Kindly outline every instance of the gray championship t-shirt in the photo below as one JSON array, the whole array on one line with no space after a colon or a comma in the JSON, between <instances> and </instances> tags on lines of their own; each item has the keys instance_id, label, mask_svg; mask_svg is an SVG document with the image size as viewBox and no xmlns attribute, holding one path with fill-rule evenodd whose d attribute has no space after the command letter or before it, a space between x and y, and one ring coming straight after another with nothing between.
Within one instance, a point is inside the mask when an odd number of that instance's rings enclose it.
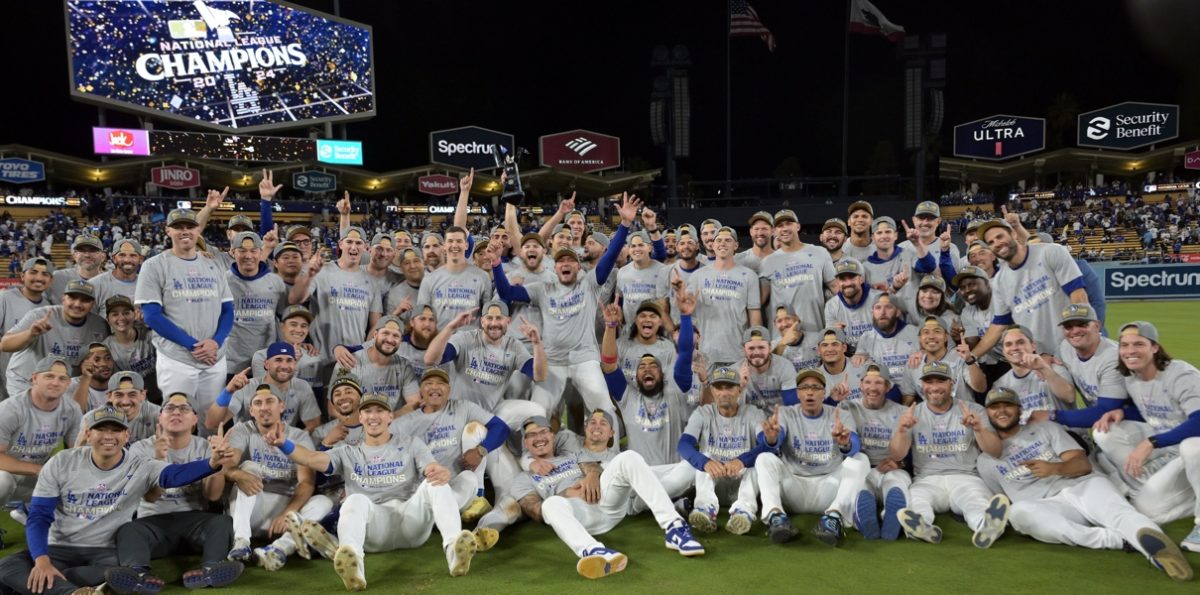
<instances>
[{"instance_id":1,"label":"gray championship t-shirt","mask_svg":"<svg viewBox=\"0 0 1200 595\"><path fill-rule=\"evenodd\" d=\"M870 361L874 361L887 370L892 384L898 386L903 390L909 383L907 361L911 354L921 351L916 327L912 325L904 325L902 329L894 330L890 336L881 334L877 329L862 335L855 355L866 355ZM902 320L896 324L903 324Z\"/></svg>"},{"instance_id":2,"label":"gray championship t-shirt","mask_svg":"<svg viewBox=\"0 0 1200 595\"><path fill-rule=\"evenodd\" d=\"M759 408L765 413L772 413L776 405L782 404L782 391L796 389L796 370L792 362L786 358L772 353L766 371L760 372L749 366L749 380L743 395L743 403ZM738 368L747 361L743 359L736 363L733 367Z\"/></svg>"},{"instance_id":3,"label":"gray championship t-shirt","mask_svg":"<svg viewBox=\"0 0 1200 595\"><path fill-rule=\"evenodd\" d=\"M402 436L413 436L425 443L435 460L455 474L463 470L460 460L464 451L462 444L463 431L470 422L485 424L493 418L492 414L473 402L449 400L441 410L429 413L419 409L394 420L389 428L392 434Z\"/></svg>"},{"instance_id":4,"label":"gray championship t-shirt","mask_svg":"<svg viewBox=\"0 0 1200 595\"><path fill-rule=\"evenodd\" d=\"M320 417L321 413L311 386L307 382L294 378L289 382L284 402L284 410L282 414L282 421L289 426L303 425L303 421ZM228 408L233 420L237 423L251 421L250 410L250 404L257 389L257 383L251 383L234 393Z\"/></svg>"},{"instance_id":5,"label":"gray championship t-shirt","mask_svg":"<svg viewBox=\"0 0 1200 595\"><path fill-rule=\"evenodd\" d=\"M440 324L444 325L462 312L481 308L492 297L492 282L489 274L470 263L463 271L456 273L449 271L445 266L426 275L422 281L420 290L418 294L417 303L431 305Z\"/></svg>"},{"instance_id":6,"label":"gray championship t-shirt","mask_svg":"<svg viewBox=\"0 0 1200 595\"><path fill-rule=\"evenodd\" d=\"M12 329L6 329L5 333L21 332L30 329L32 325L48 314L51 325L50 330L36 338L23 350L13 354L9 362L6 375L7 390L10 395L16 395L28 390L32 371L40 359L49 355L56 355L65 358L72 367L73 374L87 354L87 346L93 342L102 342L109 334L108 323L94 313L88 313L83 323L77 326L67 321L63 313L63 306L43 306L32 310L25 314Z\"/></svg>"},{"instance_id":7,"label":"gray championship t-shirt","mask_svg":"<svg viewBox=\"0 0 1200 595\"><path fill-rule=\"evenodd\" d=\"M287 290L281 278L272 272L255 279L245 279L233 271L227 271L227 281L234 299L235 323L226 343L226 353L229 369L239 371L251 365L253 354L258 350L266 347L275 340L277 333L276 313L287 298Z\"/></svg>"},{"instance_id":8,"label":"gray championship t-shirt","mask_svg":"<svg viewBox=\"0 0 1200 595\"><path fill-rule=\"evenodd\" d=\"M511 484L510 493L514 499L519 500L530 494L535 493L543 500L555 495L561 494L579 483L586 476L579 463L591 460L576 452L570 452L557 455L549 460L553 467L552 471L545 475L539 475L529 470L516 476Z\"/></svg>"},{"instance_id":9,"label":"gray championship t-shirt","mask_svg":"<svg viewBox=\"0 0 1200 595\"><path fill-rule=\"evenodd\" d=\"M504 395L507 382L513 373L519 374L522 367L533 358L527 348L509 335L502 337L498 345L488 344L480 328L467 331L461 331L452 336L449 343L456 349L456 358L450 363L452 372L451 395L453 399L473 402L488 411L493 411Z\"/></svg>"},{"instance_id":10,"label":"gray championship t-shirt","mask_svg":"<svg viewBox=\"0 0 1200 595\"><path fill-rule=\"evenodd\" d=\"M362 494L378 505L392 500L407 501L414 494L423 480L422 469L435 461L427 446L417 437L393 435L387 443L377 446L369 446L364 443L356 446L344 445L325 452L331 460L332 474L344 477L347 495Z\"/></svg>"},{"instance_id":11,"label":"gray championship t-shirt","mask_svg":"<svg viewBox=\"0 0 1200 595\"><path fill-rule=\"evenodd\" d=\"M937 413L931 410L928 403L917 404L913 411L918 423L908 430L912 440L912 458L917 480L926 476L960 474L977 475L976 460L981 451L975 439L974 431L962 424L961 401L953 400L949 410L944 413ZM966 407L981 419L987 420L986 409L973 402L969 402Z\"/></svg>"},{"instance_id":12,"label":"gray championship t-shirt","mask_svg":"<svg viewBox=\"0 0 1200 595\"><path fill-rule=\"evenodd\" d=\"M869 409L860 398L856 400L844 400L837 406L841 410L840 419L845 428L858 434L861 442L861 450L868 458L872 466L876 466L885 460L890 459L890 441L899 419L905 410L903 406L893 401L885 399L883 406L878 409Z\"/></svg>"},{"instance_id":13,"label":"gray championship t-shirt","mask_svg":"<svg viewBox=\"0 0 1200 595\"><path fill-rule=\"evenodd\" d=\"M725 417L720 414L715 403L698 407L690 416L684 432L697 438L700 452L710 459L723 463L728 462L753 449L757 441L757 435L766 417L760 409L741 405L734 417Z\"/></svg>"},{"instance_id":14,"label":"gray championship t-shirt","mask_svg":"<svg viewBox=\"0 0 1200 595\"><path fill-rule=\"evenodd\" d=\"M1195 412L1200 409L1200 372L1192 364L1174 358L1167 366L1165 370L1159 372L1154 380L1148 381L1141 380L1135 375L1125 377L1127 391L1146 423L1150 425L1156 434L1171 430L1183 423ZM1178 451L1178 444L1168 448Z\"/></svg>"},{"instance_id":15,"label":"gray championship t-shirt","mask_svg":"<svg viewBox=\"0 0 1200 595\"><path fill-rule=\"evenodd\" d=\"M95 313L105 319L107 314L105 304L108 299L117 295L128 297L131 302L135 300L137 280L129 281L120 280L113 276L111 270L98 275L89 281L93 286L96 294L93 309Z\"/></svg>"},{"instance_id":16,"label":"gray championship t-shirt","mask_svg":"<svg viewBox=\"0 0 1200 595\"><path fill-rule=\"evenodd\" d=\"M48 292L44 293L39 302L30 302L21 292L21 286L9 288L0 292L0 334L15 327L19 320L32 310L39 307L52 305ZM7 371L10 359L14 354L0 351L0 372ZM0 400L7 398L10 394L6 383L0 383Z\"/></svg>"},{"instance_id":17,"label":"gray championship t-shirt","mask_svg":"<svg viewBox=\"0 0 1200 595\"><path fill-rule=\"evenodd\" d=\"M1125 379L1117 369L1118 359L1118 344L1110 338L1101 337L1099 346L1094 354L1085 360L1081 358L1065 339L1059 346L1059 356L1079 392L1089 406L1094 405L1101 398L1124 400L1128 395L1125 385Z\"/></svg>"},{"instance_id":18,"label":"gray championship t-shirt","mask_svg":"<svg viewBox=\"0 0 1200 595\"><path fill-rule=\"evenodd\" d=\"M155 515L191 511L207 511L208 504L203 492L203 481L198 481L182 487L172 488L163 488L160 498L154 502L148 502L143 499L139 504L137 515L139 519ZM187 445L181 449L168 449L166 463L180 464L211 459L211 450L206 439L192 434ZM150 437L131 443L129 450L129 455L153 459L155 454L155 439L152 434Z\"/></svg>"},{"instance_id":19,"label":"gray championship t-shirt","mask_svg":"<svg viewBox=\"0 0 1200 595\"><path fill-rule=\"evenodd\" d=\"M799 405L781 407L779 411L779 422L782 435L776 445L783 461L794 475L809 477L826 475L834 472L844 459L844 454L833 439L832 432L834 425L835 408L823 404L820 414L814 417L810 417L802 412Z\"/></svg>"},{"instance_id":20,"label":"gray championship t-shirt","mask_svg":"<svg viewBox=\"0 0 1200 595\"><path fill-rule=\"evenodd\" d=\"M190 260L179 258L167 250L145 261L140 270L135 296L135 304L142 306L149 303L161 304L163 315L191 337L201 341L213 338L217 331L222 303L234 301L227 280L226 272L210 259L199 255ZM193 358L190 346L182 346L156 334L153 340L161 355L175 361L199 368L210 367ZM218 351L218 359L224 356L228 342Z\"/></svg>"},{"instance_id":21,"label":"gray championship t-shirt","mask_svg":"<svg viewBox=\"0 0 1200 595\"><path fill-rule=\"evenodd\" d=\"M1029 329L1034 335L1039 353L1056 353L1062 338L1061 323L1061 313L1071 302L1063 287L1083 276L1066 247L1055 244L1035 244L1029 246L1026 260L1014 268L1010 266L1001 266L992 281L994 314L998 317L1011 315L1013 322Z\"/></svg>"},{"instance_id":22,"label":"gray championship t-shirt","mask_svg":"<svg viewBox=\"0 0 1200 595\"><path fill-rule=\"evenodd\" d=\"M309 333L325 365L333 360L333 348L338 345L356 345L362 343L368 332L371 312L382 313L382 296L374 292L368 275L363 270L347 271L340 269L334 261L324 266L309 285L310 296L309 307L315 318Z\"/></svg>"},{"instance_id":23,"label":"gray championship t-shirt","mask_svg":"<svg viewBox=\"0 0 1200 595\"><path fill-rule=\"evenodd\" d=\"M542 338L548 361L552 365L570 365L591 361L599 361L599 348L594 328L598 310L597 301L600 289L594 269L593 271L579 272L577 282L570 286L563 285L556 279L550 282L526 285L526 290L530 298L530 304L539 307L543 319Z\"/></svg>"},{"instance_id":24,"label":"gray championship t-shirt","mask_svg":"<svg viewBox=\"0 0 1200 595\"><path fill-rule=\"evenodd\" d=\"M861 293L859 302L847 303L840 293L833 296L825 304L824 312L827 326L833 326L838 323L842 323L847 344L852 347L857 347L862 336L872 331L873 327L872 309L871 305L877 295L882 293L874 289Z\"/></svg>"},{"instance_id":25,"label":"gray championship t-shirt","mask_svg":"<svg viewBox=\"0 0 1200 595\"><path fill-rule=\"evenodd\" d=\"M629 339L625 335L617 338L618 358L618 364L625 377L627 382L634 382L637 368L642 356L648 353L653 355L658 359L664 375L669 377L672 373L674 363L677 356L676 351L676 346L669 340L660 336L650 345L643 344L636 339Z\"/></svg>"},{"instance_id":26,"label":"gray championship t-shirt","mask_svg":"<svg viewBox=\"0 0 1200 595\"><path fill-rule=\"evenodd\" d=\"M796 252L777 251L762 260L760 277L770 285L770 295L769 312L775 312L780 306L790 305L800 320L805 332L816 332L825 327L824 314L826 284L834 280L836 275L832 260L827 250L822 246L805 244Z\"/></svg>"},{"instance_id":27,"label":"gray championship t-shirt","mask_svg":"<svg viewBox=\"0 0 1200 595\"><path fill-rule=\"evenodd\" d=\"M82 412L76 403L66 395L48 412L35 407L27 391L25 394L14 396L0 403L0 446L6 446L6 454L22 462L43 464L59 446L73 445L80 431Z\"/></svg>"},{"instance_id":28,"label":"gray championship t-shirt","mask_svg":"<svg viewBox=\"0 0 1200 595\"><path fill-rule=\"evenodd\" d=\"M291 461L289 457L277 448L267 443L259 431L254 421L236 423L226 435L229 445L242 452L242 461L251 461L260 465L263 471L262 480L264 491L291 497L297 484L297 464ZM303 430L289 425L285 430L285 437L296 444L315 451L314 444L309 434Z\"/></svg>"},{"instance_id":29,"label":"gray championship t-shirt","mask_svg":"<svg viewBox=\"0 0 1200 595\"><path fill-rule=\"evenodd\" d=\"M844 401L856 400L861 398L861 381L866 372L866 367L870 362L865 363L861 366L854 366L848 357L840 373L835 374L829 371L824 363L815 367L825 377L826 397L830 397L834 388L845 381L849 392Z\"/></svg>"},{"instance_id":30,"label":"gray championship t-shirt","mask_svg":"<svg viewBox=\"0 0 1200 595\"><path fill-rule=\"evenodd\" d=\"M1010 370L994 382L992 388L1002 387L1011 389L1018 395L1021 401L1021 424L1026 423L1034 411L1054 411L1062 409L1073 409L1073 403L1069 405L1056 397L1052 392L1048 383L1041 379L1036 372L1029 370L1025 376L1017 376L1014 370ZM1063 367L1056 364L1051 364L1054 371L1069 382L1073 381L1070 373Z\"/></svg>"},{"instance_id":31,"label":"gray championship t-shirt","mask_svg":"<svg viewBox=\"0 0 1200 595\"><path fill-rule=\"evenodd\" d=\"M419 376L413 369L409 361L401 356L398 352L387 358L388 364L381 367L370 361L367 353L369 348L365 348L353 354L359 363L350 371L336 364L326 386L332 386L332 382L347 371L358 377L364 395L375 393L385 395L394 409L403 406L405 396L417 394L419 390L418 381Z\"/></svg>"},{"instance_id":32,"label":"gray championship t-shirt","mask_svg":"<svg viewBox=\"0 0 1200 595\"><path fill-rule=\"evenodd\" d=\"M133 342L126 344L120 343L115 335L108 336L103 342L108 348L113 359L116 371L134 371L146 378L155 374L156 368L156 349L153 342L154 332L143 328L136 328L137 337Z\"/></svg>"},{"instance_id":33,"label":"gray championship t-shirt","mask_svg":"<svg viewBox=\"0 0 1200 595\"><path fill-rule=\"evenodd\" d=\"M785 346L781 355L785 359L790 362L794 369L793 374L801 370L817 367L821 363L818 347L822 338L819 332L808 332L803 334L799 343Z\"/></svg>"},{"instance_id":34,"label":"gray championship t-shirt","mask_svg":"<svg viewBox=\"0 0 1200 595\"><path fill-rule=\"evenodd\" d=\"M1074 450L1082 451L1080 445L1057 423L1036 423L1022 426L1015 435L1003 440L1003 451L998 459L983 453L978 458L977 465L980 476L993 491L1005 493L1013 502L1034 501L1054 496L1064 489L1074 486L1095 476L1091 474L1076 478L1068 478L1060 475L1038 478L1024 463L1038 460L1059 463L1063 453Z\"/></svg>"},{"instance_id":35,"label":"gray championship t-shirt","mask_svg":"<svg viewBox=\"0 0 1200 595\"><path fill-rule=\"evenodd\" d=\"M657 302L666 299L670 294L669 267L658 262L651 260L647 267L639 269L632 261L616 271L616 291L621 292L624 318L621 334L627 334L635 322L637 309L643 301Z\"/></svg>"},{"instance_id":36,"label":"gray championship t-shirt","mask_svg":"<svg viewBox=\"0 0 1200 595\"><path fill-rule=\"evenodd\" d=\"M738 266L722 271L713 266L705 266L693 273L687 280L688 293L696 298L696 304L693 320L701 336L701 343L711 363L736 361L742 358L742 334L749 326L748 310L759 310L761 305L758 275L746 267Z\"/></svg>"},{"instance_id":37,"label":"gray championship t-shirt","mask_svg":"<svg viewBox=\"0 0 1200 595\"><path fill-rule=\"evenodd\" d=\"M687 395L681 392L671 377L666 376L661 395L646 396L633 384L628 385L617 405L624 421L628 439L626 449L639 453L650 466L673 464L681 460L677 449L678 441L695 407L690 403Z\"/></svg>"}]
</instances>

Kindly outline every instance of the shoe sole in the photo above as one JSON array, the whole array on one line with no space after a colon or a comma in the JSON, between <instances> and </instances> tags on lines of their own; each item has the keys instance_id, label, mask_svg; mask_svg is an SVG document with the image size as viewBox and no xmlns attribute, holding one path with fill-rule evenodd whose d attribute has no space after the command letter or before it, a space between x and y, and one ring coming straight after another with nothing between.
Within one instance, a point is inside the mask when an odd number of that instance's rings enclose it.
<instances>
[{"instance_id":1,"label":"shoe sole","mask_svg":"<svg viewBox=\"0 0 1200 595\"><path fill-rule=\"evenodd\" d=\"M450 568L450 576L463 576L467 574L469 570L472 557L478 549L474 534L466 530L460 532L452 546L455 557L455 562Z\"/></svg>"},{"instance_id":2,"label":"shoe sole","mask_svg":"<svg viewBox=\"0 0 1200 595\"><path fill-rule=\"evenodd\" d=\"M940 529L924 522L920 515L909 509L905 508L897 511L897 515L904 533L911 538L935 544L940 543L942 535Z\"/></svg>"},{"instance_id":3,"label":"shoe sole","mask_svg":"<svg viewBox=\"0 0 1200 595\"><path fill-rule=\"evenodd\" d=\"M312 556L302 532L303 519L295 512L289 512L285 517L285 523L287 532L291 537L295 544L296 550L296 554L305 559L311 559Z\"/></svg>"},{"instance_id":4,"label":"shoe sole","mask_svg":"<svg viewBox=\"0 0 1200 595\"><path fill-rule=\"evenodd\" d=\"M664 542L666 549L675 551L686 557L695 557L705 555L705 550L701 547L697 549L692 549L686 550L682 549L677 545L666 539Z\"/></svg>"},{"instance_id":5,"label":"shoe sole","mask_svg":"<svg viewBox=\"0 0 1200 595\"><path fill-rule=\"evenodd\" d=\"M688 521L692 528L703 533L714 533L717 529L716 521L706 513L702 511L693 510L688 517Z\"/></svg>"},{"instance_id":6,"label":"shoe sole","mask_svg":"<svg viewBox=\"0 0 1200 595\"><path fill-rule=\"evenodd\" d=\"M730 533L736 535L744 535L750 531L753 522L745 514L735 514L730 517L724 528Z\"/></svg>"},{"instance_id":7,"label":"shoe sole","mask_svg":"<svg viewBox=\"0 0 1200 595\"><path fill-rule=\"evenodd\" d=\"M972 542L977 548L986 549L995 543L1003 534L1007 526L1007 521L1012 502L1005 495L998 494L993 496L985 513L984 526L973 535Z\"/></svg>"},{"instance_id":8,"label":"shoe sole","mask_svg":"<svg viewBox=\"0 0 1200 595\"><path fill-rule=\"evenodd\" d=\"M271 572L280 570L286 563L286 558L282 559L263 549L259 549L254 552L258 565Z\"/></svg>"},{"instance_id":9,"label":"shoe sole","mask_svg":"<svg viewBox=\"0 0 1200 595\"><path fill-rule=\"evenodd\" d=\"M493 548L499 540L499 531L495 529L481 527L474 530L474 534L477 546L477 552L487 551Z\"/></svg>"},{"instance_id":10,"label":"shoe sole","mask_svg":"<svg viewBox=\"0 0 1200 595\"><path fill-rule=\"evenodd\" d=\"M1180 543L1179 547L1183 550L1191 552L1200 553L1200 543L1185 541Z\"/></svg>"},{"instance_id":11,"label":"shoe sole","mask_svg":"<svg viewBox=\"0 0 1200 595\"><path fill-rule=\"evenodd\" d=\"M366 589L367 585L364 577L358 573L359 557L350 545L343 545L336 550L333 560L335 571L342 580L347 591L362 591Z\"/></svg>"},{"instance_id":12,"label":"shoe sole","mask_svg":"<svg viewBox=\"0 0 1200 595\"><path fill-rule=\"evenodd\" d=\"M867 490L861 490L856 501L855 520L856 527L865 539L872 540L880 539L881 535L876 500L873 494Z\"/></svg>"},{"instance_id":13,"label":"shoe sole","mask_svg":"<svg viewBox=\"0 0 1200 595\"><path fill-rule=\"evenodd\" d=\"M795 539L798 533L792 525L788 527L776 527L768 530L768 536L773 543L780 545L785 544Z\"/></svg>"},{"instance_id":14,"label":"shoe sole","mask_svg":"<svg viewBox=\"0 0 1200 595\"><path fill-rule=\"evenodd\" d=\"M109 589L121 595L144 593L159 593L163 588L163 582L144 581L142 576L136 571L127 567L113 567L104 572L104 577Z\"/></svg>"},{"instance_id":15,"label":"shoe sole","mask_svg":"<svg viewBox=\"0 0 1200 595\"><path fill-rule=\"evenodd\" d=\"M474 522L492 510L493 506L486 499L476 498L469 507L461 512L460 517L463 522ZM476 505L477 502L482 502L482 504Z\"/></svg>"},{"instance_id":16,"label":"shoe sole","mask_svg":"<svg viewBox=\"0 0 1200 595\"><path fill-rule=\"evenodd\" d=\"M200 574L190 577L185 574L183 580L184 588L193 589L211 587L217 588L226 586L236 581L244 571L244 566L241 562L223 561L214 564Z\"/></svg>"},{"instance_id":17,"label":"shoe sole","mask_svg":"<svg viewBox=\"0 0 1200 595\"><path fill-rule=\"evenodd\" d=\"M825 544L835 548L839 546L841 541L840 536L822 531L815 531L814 529L813 534L815 538Z\"/></svg>"},{"instance_id":18,"label":"shoe sole","mask_svg":"<svg viewBox=\"0 0 1200 595\"><path fill-rule=\"evenodd\" d=\"M901 489L894 487L889 490L885 497L883 521L881 528L881 538L885 540L896 540L903 531L900 521L897 515L898 511L907 507L907 502Z\"/></svg>"},{"instance_id":19,"label":"shoe sole","mask_svg":"<svg viewBox=\"0 0 1200 595\"><path fill-rule=\"evenodd\" d=\"M624 554L617 553L610 560L601 555L594 555L581 558L577 564L577 572L582 576L589 579L599 579L623 571L626 567L628 560Z\"/></svg>"},{"instance_id":20,"label":"shoe sole","mask_svg":"<svg viewBox=\"0 0 1200 595\"><path fill-rule=\"evenodd\" d=\"M325 559L333 559L339 548L339 544L325 528L315 521L305 521L301 527L301 534L305 542L320 553Z\"/></svg>"},{"instance_id":21,"label":"shoe sole","mask_svg":"<svg viewBox=\"0 0 1200 595\"><path fill-rule=\"evenodd\" d=\"M243 563L249 563L253 558L253 554L251 550L247 549L243 549L241 550L237 550L231 551L227 558L228 561Z\"/></svg>"},{"instance_id":22,"label":"shoe sole","mask_svg":"<svg viewBox=\"0 0 1200 595\"><path fill-rule=\"evenodd\" d=\"M1178 581L1191 581L1194 575L1194 571L1178 547L1162 532L1148 528L1143 528L1137 532L1137 541L1141 547L1156 565L1160 567L1171 579Z\"/></svg>"}]
</instances>

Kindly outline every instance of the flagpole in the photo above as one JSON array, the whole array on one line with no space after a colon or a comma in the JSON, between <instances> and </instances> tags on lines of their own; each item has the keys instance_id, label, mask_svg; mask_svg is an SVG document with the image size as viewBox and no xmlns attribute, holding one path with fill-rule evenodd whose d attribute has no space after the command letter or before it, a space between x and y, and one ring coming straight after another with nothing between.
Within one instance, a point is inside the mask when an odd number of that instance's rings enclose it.
<instances>
[{"instance_id":1,"label":"flagpole","mask_svg":"<svg viewBox=\"0 0 1200 595\"><path fill-rule=\"evenodd\" d=\"M725 35L726 47L726 94L726 119L725 184L725 197L728 198L731 192L731 165L732 161L731 156L731 64L730 44L732 14L730 4L727 0L725 9L727 26Z\"/></svg>"},{"instance_id":2,"label":"flagpole","mask_svg":"<svg viewBox=\"0 0 1200 595\"><path fill-rule=\"evenodd\" d=\"M844 21L843 84L842 119L841 156L841 196L848 196L847 160L848 134L848 98L849 76L849 27L851 15L851 0L846 0L846 17Z\"/></svg>"}]
</instances>

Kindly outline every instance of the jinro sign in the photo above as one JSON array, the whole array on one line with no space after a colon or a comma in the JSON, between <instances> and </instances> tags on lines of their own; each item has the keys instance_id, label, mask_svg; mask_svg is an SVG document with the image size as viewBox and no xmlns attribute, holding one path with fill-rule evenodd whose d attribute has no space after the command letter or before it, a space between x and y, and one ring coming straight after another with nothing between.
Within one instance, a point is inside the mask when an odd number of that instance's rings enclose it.
<instances>
[{"instance_id":1,"label":"jinro sign","mask_svg":"<svg viewBox=\"0 0 1200 595\"><path fill-rule=\"evenodd\" d=\"M158 186L173 189L183 189L201 186L199 170L187 167L174 165L151 168L151 182Z\"/></svg>"},{"instance_id":2,"label":"jinro sign","mask_svg":"<svg viewBox=\"0 0 1200 595\"><path fill-rule=\"evenodd\" d=\"M1045 119L1006 115L996 115L955 126L954 145L954 156L998 161L1043 150L1045 145Z\"/></svg>"},{"instance_id":3,"label":"jinro sign","mask_svg":"<svg viewBox=\"0 0 1200 595\"><path fill-rule=\"evenodd\" d=\"M1161 264L1159 265L1138 265L1116 266L1105 269L1106 300L1132 299L1163 299L1195 297L1200 296L1200 264Z\"/></svg>"}]
</instances>

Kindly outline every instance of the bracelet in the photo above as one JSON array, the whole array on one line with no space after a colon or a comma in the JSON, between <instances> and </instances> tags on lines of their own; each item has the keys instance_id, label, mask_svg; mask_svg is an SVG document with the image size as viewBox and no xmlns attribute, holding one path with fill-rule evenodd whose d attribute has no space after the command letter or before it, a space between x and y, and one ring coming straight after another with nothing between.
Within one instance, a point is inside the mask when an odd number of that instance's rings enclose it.
<instances>
[{"instance_id":1,"label":"bracelet","mask_svg":"<svg viewBox=\"0 0 1200 595\"><path fill-rule=\"evenodd\" d=\"M608 328L617 328L619 325L619 323L613 322L605 322L605 326Z\"/></svg>"},{"instance_id":2,"label":"bracelet","mask_svg":"<svg viewBox=\"0 0 1200 595\"><path fill-rule=\"evenodd\" d=\"M289 439L285 439L283 443L279 446L279 450L285 454L290 456L294 451L296 447L295 443Z\"/></svg>"},{"instance_id":3,"label":"bracelet","mask_svg":"<svg viewBox=\"0 0 1200 595\"><path fill-rule=\"evenodd\" d=\"M215 402L219 407L228 407L232 400L232 395L227 388L224 388L218 396Z\"/></svg>"},{"instance_id":4,"label":"bracelet","mask_svg":"<svg viewBox=\"0 0 1200 595\"><path fill-rule=\"evenodd\" d=\"M618 361L618 357L614 356L606 356L602 355L601 360L603 364L616 364Z\"/></svg>"}]
</instances>

